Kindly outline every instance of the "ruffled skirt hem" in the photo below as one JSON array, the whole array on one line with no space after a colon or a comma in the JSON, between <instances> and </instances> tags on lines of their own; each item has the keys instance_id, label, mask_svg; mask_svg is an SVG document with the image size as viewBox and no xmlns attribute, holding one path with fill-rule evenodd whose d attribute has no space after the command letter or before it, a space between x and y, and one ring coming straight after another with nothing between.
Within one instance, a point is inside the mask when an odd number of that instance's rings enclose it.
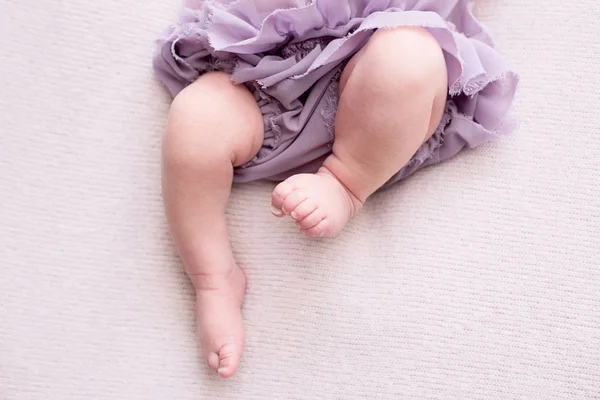
<instances>
[{"instance_id":1,"label":"ruffled skirt hem","mask_svg":"<svg viewBox=\"0 0 600 400\"><path fill-rule=\"evenodd\" d=\"M262 148L254 159L235 171L235 181L244 182L260 179L281 180L296 172L313 172L330 152L334 137L333 128L338 98L337 85L345 63L363 46L377 29L413 26L423 27L435 37L444 52L449 80L448 99L443 119L431 139L420 148L408 164L389 181L388 186L426 166L447 160L466 148L473 148L512 131L516 124L509 114L518 82L518 76L495 49L491 37L472 14L467 0L348 0L342 3L338 0L279 0L199 1L190 1L182 11L179 22L171 27L159 41L154 62L155 71L173 96L204 73L211 71L229 72L235 82L246 85L252 92L262 112L265 126L265 138Z\"/></svg>"}]
</instances>

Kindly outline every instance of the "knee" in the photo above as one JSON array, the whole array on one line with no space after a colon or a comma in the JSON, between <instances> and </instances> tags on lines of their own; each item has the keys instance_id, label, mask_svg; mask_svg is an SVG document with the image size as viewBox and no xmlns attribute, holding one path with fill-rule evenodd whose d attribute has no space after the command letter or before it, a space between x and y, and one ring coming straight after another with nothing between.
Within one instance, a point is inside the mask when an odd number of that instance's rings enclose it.
<instances>
[{"instance_id":1,"label":"knee","mask_svg":"<svg viewBox=\"0 0 600 400\"><path fill-rule=\"evenodd\" d=\"M426 29L409 27L410 28L381 29L375 32L359 56L354 70L361 74L360 80L379 94L387 92L399 93L408 92L430 93L433 95L439 92L440 88L445 92L447 85L447 72L443 52L435 38Z\"/></svg>"},{"instance_id":2,"label":"knee","mask_svg":"<svg viewBox=\"0 0 600 400\"><path fill-rule=\"evenodd\" d=\"M188 86L176 96L172 103L163 140L163 157L165 164L193 169L206 169L218 163L234 163L240 152L246 151L250 154L255 146L256 131L262 131L262 117L251 94L245 88L234 86L228 75L220 73L208 73Z\"/></svg>"}]
</instances>

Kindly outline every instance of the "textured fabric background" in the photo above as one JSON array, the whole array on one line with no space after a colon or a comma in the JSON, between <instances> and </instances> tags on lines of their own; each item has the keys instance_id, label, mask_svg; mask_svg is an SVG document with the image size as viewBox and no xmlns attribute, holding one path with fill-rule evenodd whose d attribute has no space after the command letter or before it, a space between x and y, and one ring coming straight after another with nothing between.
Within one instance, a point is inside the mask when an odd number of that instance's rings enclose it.
<instances>
[{"instance_id":1,"label":"textured fabric background","mask_svg":"<svg viewBox=\"0 0 600 400\"><path fill-rule=\"evenodd\" d=\"M471 399L600 399L600 165L600 46L597 39L600 4L595 0L578 1L576 7L563 1L481 0L477 12L495 31L499 46L523 75L517 108L521 118L520 130L512 139L463 154L452 162L430 169L387 192L375 196L339 239L324 242L302 239L292 226L269 216L269 183L236 187L229 213L234 246L250 280L246 305L247 351L238 377L224 382L208 375L194 344L193 293L170 244L162 214L159 174L160 135L170 100L151 72L152 39L175 18L178 5L168 1L138 2L69 0L48 2L0 0L0 371L0 399Z\"/></svg>"}]
</instances>

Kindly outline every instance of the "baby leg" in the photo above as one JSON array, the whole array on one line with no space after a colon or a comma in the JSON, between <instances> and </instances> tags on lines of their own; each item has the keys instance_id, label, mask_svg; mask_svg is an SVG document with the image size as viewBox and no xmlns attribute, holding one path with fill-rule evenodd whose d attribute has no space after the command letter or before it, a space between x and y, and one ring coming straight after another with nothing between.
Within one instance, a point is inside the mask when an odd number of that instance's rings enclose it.
<instances>
[{"instance_id":1,"label":"baby leg","mask_svg":"<svg viewBox=\"0 0 600 400\"><path fill-rule=\"evenodd\" d=\"M163 190L167 219L176 247L196 290L198 332L210 367L219 373L220 377L230 377L236 372L244 345L244 331L242 323L241 308L245 291L245 276L234 260L228 237L225 212L231 186L234 166L241 165L253 158L260 148L264 133L261 113L253 97L245 87L233 85L228 75L220 73L209 73L200 78L181 92L174 100L172 104L163 145Z\"/></svg>"},{"instance_id":2,"label":"baby leg","mask_svg":"<svg viewBox=\"0 0 600 400\"><path fill-rule=\"evenodd\" d=\"M400 28L377 31L362 50L354 56L343 72L340 83L340 98L335 126L335 140L332 153L317 174L296 174L276 187L272 200L273 212L276 216L291 215L304 233L310 236L334 236L340 232L349 218L360 209L366 199L386 182L408 162L422 144L430 138L442 118L447 92L447 72L443 53L437 42L426 30L419 28Z\"/></svg>"}]
</instances>

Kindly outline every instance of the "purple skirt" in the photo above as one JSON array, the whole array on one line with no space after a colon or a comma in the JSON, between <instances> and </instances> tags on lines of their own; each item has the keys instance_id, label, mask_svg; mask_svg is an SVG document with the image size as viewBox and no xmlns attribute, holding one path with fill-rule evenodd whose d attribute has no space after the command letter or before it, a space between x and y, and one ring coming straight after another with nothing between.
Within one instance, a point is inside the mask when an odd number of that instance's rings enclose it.
<instances>
[{"instance_id":1,"label":"purple skirt","mask_svg":"<svg viewBox=\"0 0 600 400\"><path fill-rule=\"evenodd\" d=\"M412 26L424 27L436 38L444 52L449 78L449 95L444 116L434 136L418 150L409 163L386 184L393 184L422 168L451 158L465 148L472 148L513 131L514 123L509 114L519 79L494 47L491 37L470 11L469 0L188 0L177 24L173 25L159 41L154 63L154 70L173 96L204 73L210 71L228 72L236 83L244 84L251 90L262 112L266 132L262 148L253 160L235 170L234 181L245 182L262 179L281 180L300 172L315 172L331 151L334 134L333 129L338 100L338 83L346 62L362 48L376 29Z\"/></svg>"}]
</instances>

